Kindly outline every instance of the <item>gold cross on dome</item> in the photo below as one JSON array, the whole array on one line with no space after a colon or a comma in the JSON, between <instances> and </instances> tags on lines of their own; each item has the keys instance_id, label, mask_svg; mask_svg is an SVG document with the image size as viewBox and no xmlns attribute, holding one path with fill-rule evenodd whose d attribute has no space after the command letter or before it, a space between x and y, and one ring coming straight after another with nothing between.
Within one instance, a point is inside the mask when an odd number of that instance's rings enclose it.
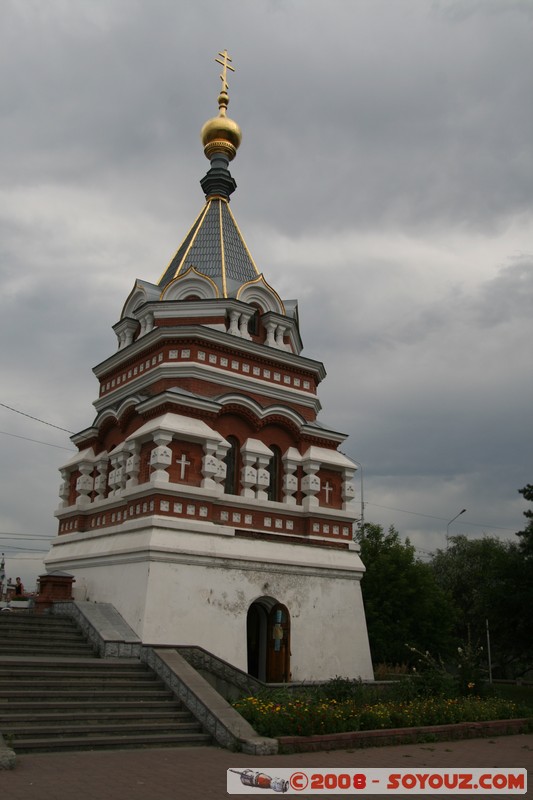
<instances>
[{"instance_id":1,"label":"gold cross on dome","mask_svg":"<svg viewBox=\"0 0 533 800\"><path fill-rule=\"evenodd\" d=\"M215 61L221 65L223 69L220 76L222 83L222 91L227 92L229 87L227 81L227 71L228 69L235 73L235 69L231 65L232 60L229 56L226 49L218 54L221 58L216 58Z\"/></svg>"}]
</instances>

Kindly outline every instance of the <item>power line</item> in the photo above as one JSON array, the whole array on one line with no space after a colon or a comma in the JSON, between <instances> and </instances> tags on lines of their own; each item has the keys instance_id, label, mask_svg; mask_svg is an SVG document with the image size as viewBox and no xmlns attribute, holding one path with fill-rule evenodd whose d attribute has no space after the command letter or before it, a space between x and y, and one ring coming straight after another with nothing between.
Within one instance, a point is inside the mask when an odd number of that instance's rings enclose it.
<instances>
[{"instance_id":1,"label":"power line","mask_svg":"<svg viewBox=\"0 0 533 800\"><path fill-rule=\"evenodd\" d=\"M11 532L0 532L0 538L14 538L18 539L49 540L55 537L53 535L39 535L23 534Z\"/></svg>"},{"instance_id":2,"label":"power line","mask_svg":"<svg viewBox=\"0 0 533 800\"><path fill-rule=\"evenodd\" d=\"M38 552L47 553L49 549L28 548L16 545L2 545L2 550L4 554L5 551L12 550L17 551Z\"/></svg>"},{"instance_id":3,"label":"power line","mask_svg":"<svg viewBox=\"0 0 533 800\"><path fill-rule=\"evenodd\" d=\"M403 509L396 508L365 501L365 505L371 505L380 508L397 511L397 512L420 516L446 522L446 518ZM463 521L459 524L483 528L490 528L495 530L499 530L515 532L515 528L509 528L497 526L487 523L474 523Z\"/></svg>"},{"instance_id":4,"label":"power line","mask_svg":"<svg viewBox=\"0 0 533 800\"><path fill-rule=\"evenodd\" d=\"M13 560L32 560L43 561L42 557L37 556L21 555L17 555L15 556L11 556L9 557Z\"/></svg>"},{"instance_id":5,"label":"power line","mask_svg":"<svg viewBox=\"0 0 533 800\"><path fill-rule=\"evenodd\" d=\"M71 452L75 452L74 448L70 448L53 444L46 442L44 442L27 437L6 432L0 430L0 434L1 434L28 441L45 445L56 448L61 449L67 450Z\"/></svg>"},{"instance_id":6,"label":"power line","mask_svg":"<svg viewBox=\"0 0 533 800\"><path fill-rule=\"evenodd\" d=\"M41 419L19 410L0 402L0 406L33 420L68 433L70 434L74 434L74 432Z\"/></svg>"},{"instance_id":7,"label":"power line","mask_svg":"<svg viewBox=\"0 0 533 800\"><path fill-rule=\"evenodd\" d=\"M433 519L441 520L446 521L444 518L432 515L411 511L406 510L387 506L374 503L365 500L365 505L372 505L379 508L384 508L389 510L393 510L398 512L411 514L425 517Z\"/></svg>"}]
</instances>

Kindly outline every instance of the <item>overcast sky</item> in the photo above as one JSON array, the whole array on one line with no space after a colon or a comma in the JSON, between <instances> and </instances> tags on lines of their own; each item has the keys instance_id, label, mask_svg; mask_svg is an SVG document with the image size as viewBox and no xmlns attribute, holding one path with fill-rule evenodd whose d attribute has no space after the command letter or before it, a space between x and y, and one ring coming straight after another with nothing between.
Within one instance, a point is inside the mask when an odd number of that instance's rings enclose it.
<instances>
[{"instance_id":1,"label":"overcast sky","mask_svg":"<svg viewBox=\"0 0 533 800\"><path fill-rule=\"evenodd\" d=\"M0 9L0 257L1 403L74 432L92 424L98 385L91 368L116 350L113 326L136 277L156 283L204 202L199 180L209 168L198 137L203 122L216 114L220 70L213 58L226 47L233 59L229 113L243 129L243 144L230 168L238 186L231 205L258 267L283 298L298 298L305 356L324 361L328 375L320 389L323 422L350 435L342 449L364 467L365 519L396 528L416 545L422 557L445 545L447 522L466 507L449 532L511 539L524 525L525 504L517 490L532 481L533 137L533 1L525 0L149 0L1 0ZM0 543L9 576L20 575L29 588L44 568L31 548L47 545L21 536L55 535L60 465L69 459L70 435L0 406Z\"/></svg>"}]
</instances>

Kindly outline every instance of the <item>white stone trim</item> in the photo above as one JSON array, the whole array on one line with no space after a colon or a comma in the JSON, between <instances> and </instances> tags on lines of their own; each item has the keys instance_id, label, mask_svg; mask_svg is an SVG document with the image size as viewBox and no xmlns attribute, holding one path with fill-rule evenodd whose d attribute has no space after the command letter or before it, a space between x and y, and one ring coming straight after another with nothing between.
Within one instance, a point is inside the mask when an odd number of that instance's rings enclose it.
<instances>
[{"instance_id":1,"label":"white stone trim","mask_svg":"<svg viewBox=\"0 0 533 800\"><path fill-rule=\"evenodd\" d=\"M257 304L263 313L270 312L274 312L281 315L285 315L285 311L282 300L277 293L265 280L262 273L255 279L241 286L237 294L237 300L250 305Z\"/></svg>"},{"instance_id":2,"label":"white stone trim","mask_svg":"<svg viewBox=\"0 0 533 800\"><path fill-rule=\"evenodd\" d=\"M219 293L216 285L209 277L198 271L192 266L186 272L176 277L168 283L161 293L161 300L166 302L173 301L179 302L192 294L198 296L201 301L219 299ZM183 313L182 308L179 312Z\"/></svg>"},{"instance_id":3,"label":"white stone trim","mask_svg":"<svg viewBox=\"0 0 533 800\"><path fill-rule=\"evenodd\" d=\"M209 326L202 325L200 317L197 325L184 325L173 328L165 327L155 327L153 331L142 340L137 340L130 346L127 356L128 360L140 357L145 349L161 344L166 344L170 335L177 340L189 340L191 337L206 344L201 345L207 347L211 344L221 345L227 348L232 346L227 334ZM303 369L308 371L316 376L318 383L326 377L324 365L320 362L286 351L278 351L274 348L268 353L269 357L279 362L280 367L292 367L299 371ZM120 350L93 368L93 372L99 379L105 374L119 368L125 357L125 353ZM252 360L254 356L261 360L265 357L264 345L253 341L243 340L240 346L241 356ZM159 315L155 313L156 309L151 303L151 309L155 314L155 319L176 316L167 312ZM288 324L282 319L278 319L279 324ZM190 316L194 316L192 308Z\"/></svg>"},{"instance_id":4,"label":"white stone trim","mask_svg":"<svg viewBox=\"0 0 533 800\"><path fill-rule=\"evenodd\" d=\"M319 398L312 392L290 386L277 384L242 372L232 371L204 362L200 364L192 361L169 361L160 363L148 372L140 373L125 384L114 387L98 398L94 403L97 412L101 412L111 404L115 405L121 397L128 398L133 392L137 395L141 394L144 388L150 387L154 381L154 373L156 369L162 380L190 378L215 382L219 384L222 390L226 386L229 390L243 392L259 392L276 400L299 404L312 409L316 415L322 408Z\"/></svg>"},{"instance_id":5,"label":"white stone trim","mask_svg":"<svg viewBox=\"0 0 533 800\"><path fill-rule=\"evenodd\" d=\"M241 496L249 498L254 498L262 502L268 501L268 498L266 490L269 484L269 474L266 468L274 454L272 450L259 440L252 438L248 438L241 447L240 453L243 464L241 471Z\"/></svg>"},{"instance_id":6,"label":"white stone trim","mask_svg":"<svg viewBox=\"0 0 533 800\"><path fill-rule=\"evenodd\" d=\"M154 516L134 519L114 531L108 528L86 534L65 534L52 541L52 550L45 559L47 569L68 569L67 562L81 563L122 560L127 556L135 560L158 560L179 563L219 565L222 558L226 568L244 568L267 572L273 569L294 574L318 574L331 571L344 577L362 577L365 569L359 557L357 548L340 549L311 547L301 543L271 541L263 539L250 539L235 536L232 528L225 534L212 530L199 531L197 527L206 525L206 521L179 520L179 526L164 525L168 518ZM99 554L95 553L94 538L107 542L105 551L102 544Z\"/></svg>"},{"instance_id":7,"label":"white stone trim","mask_svg":"<svg viewBox=\"0 0 533 800\"><path fill-rule=\"evenodd\" d=\"M143 441L149 440L157 431L163 431L168 433L181 439L197 442L202 442L206 440L212 441L218 444L225 442L224 437L201 420L170 412L166 413L147 422L127 438L126 443L131 443L139 439Z\"/></svg>"},{"instance_id":8,"label":"white stone trim","mask_svg":"<svg viewBox=\"0 0 533 800\"><path fill-rule=\"evenodd\" d=\"M316 461L323 465L328 466L334 469L348 469L357 470L357 466L353 461L343 454L338 451L317 446L310 446L302 457L303 461Z\"/></svg>"}]
</instances>

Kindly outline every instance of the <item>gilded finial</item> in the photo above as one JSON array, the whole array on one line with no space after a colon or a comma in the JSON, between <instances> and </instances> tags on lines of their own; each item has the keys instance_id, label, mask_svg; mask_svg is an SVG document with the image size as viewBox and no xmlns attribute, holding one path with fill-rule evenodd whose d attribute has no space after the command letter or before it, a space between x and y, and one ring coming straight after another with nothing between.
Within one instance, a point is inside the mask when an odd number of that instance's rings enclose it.
<instances>
[{"instance_id":1,"label":"gilded finial","mask_svg":"<svg viewBox=\"0 0 533 800\"><path fill-rule=\"evenodd\" d=\"M219 115L205 123L201 132L201 136L206 157L210 159L215 152L223 152L230 162L234 157L241 141L242 134L238 124L229 118L226 114L229 101L227 75L228 70L235 72L231 58L226 50L218 53L219 58L215 58L215 62L222 66L220 77L222 84L220 93L218 97Z\"/></svg>"},{"instance_id":2,"label":"gilded finial","mask_svg":"<svg viewBox=\"0 0 533 800\"><path fill-rule=\"evenodd\" d=\"M222 66L222 72L219 76L222 82L221 92L218 99L219 104L219 108L221 115L225 115L229 100L228 93L229 86L227 82L227 70L235 71L234 67L231 64L232 60L226 49L218 54L222 58L216 58L214 61ZM226 101L224 104L224 98Z\"/></svg>"}]
</instances>

